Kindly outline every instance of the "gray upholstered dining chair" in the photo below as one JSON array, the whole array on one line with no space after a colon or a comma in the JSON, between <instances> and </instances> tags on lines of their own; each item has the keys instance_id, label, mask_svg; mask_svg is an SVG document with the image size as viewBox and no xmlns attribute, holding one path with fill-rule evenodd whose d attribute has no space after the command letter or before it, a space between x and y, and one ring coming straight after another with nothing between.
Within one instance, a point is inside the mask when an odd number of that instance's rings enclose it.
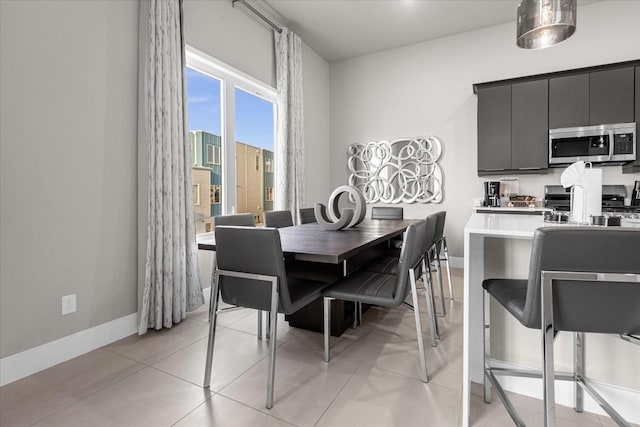
<instances>
[{"instance_id":1,"label":"gray upholstered dining chair","mask_svg":"<svg viewBox=\"0 0 640 427\"><path fill-rule=\"evenodd\" d=\"M371 212L371 219L403 219L403 209L404 208L400 207L373 206Z\"/></svg>"},{"instance_id":2,"label":"gray upholstered dining chair","mask_svg":"<svg viewBox=\"0 0 640 427\"><path fill-rule=\"evenodd\" d=\"M292 216L290 211L286 210L281 210L277 211L269 211L264 213L265 226L279 228L293 226L293 221Z\"/></svg>"},{"instance_id":3,"label":"gray upholstered dining chair","mask_svg":"<svg viewBox=\"0 0 640 427\"><path fill-rule=\"evenodd\" d=\"M437 274L438 283L439 287L440 303L442 315L446 315L446 309L443 282L441 260L441 255L446 254L446 261L448 275L450 298L453 299L453 295L450 268L448 257L448 250L446 246L446 240L444 236L444 229L446 217L446 211L440 211L431 215L435 218L434 231L434 239L431 246L428 249L426 253L426 258L429 268L434 267Z\"/></svg>"},{"instance_id":4,"label":"gray upholstered dining chair","mask_svg":"<svg viewBox=\"0 0 640 427\"><path fill-rule=\"evenodd\" d=\"M255 227L255 221L253 213L241 213L239 214L222 215L214 217L214 226L240 226ZM262 339L262 322L263 320L262 311L258 310L257 317L257 335L258 339ZM213 305L210 300L209 320L211 321L213 314ZM268 339L270 335L269 323L267 323L265 334ZM214 265L213 270L215 276L216 267L215 263L217 258L214 259ZM212 278L212 290L215 279L214 275Z\"/></svg>"},{"instance_id":5,"label":"gray upholstered dining chair","mask_svg":"<svg viewBox=\"0 0 640 427\"><path fill-rule=\"evenodd\" d=\"M335 299L389 307L404 305L410 307L414 313L420 361L420 376L424 382L428 382L428 377L416 286L416 280L419 275L424 252L424 241L426 230L426 221L419 221L409 226L405 234L405 240L398 263L398 270L396 274L387 274L361 270L329 286L323 291L324 303L324 358L326 362L330 362L330 325L331 301ZM412 305L405 303L405 299L410 292L412 296ZM429 317L434 318L433 313L430 309Z\"/></svg>"},{"instance_id":6,"label":"gray upholstered dining chair","mask_svg":"<svg viewBox=\"0 0 640 427\"><path fill-rule=\"evenodd\" d=\"M442 278L440 261L444 261L446 265L449 291L449 296L452 301L454 299L452 282L451 277L451 270L449 258L448 249L446 238L444 231L446 219L446 211L441 211L436 213L437 223L436 221L435 240L434 244L435 258L437 261L438 275L440 283L441 296L444 300L444 295L442 295Z\"/></svg>"},{"instance_id":7,"label":"gray upholstered dining chair","mask_svg":"<svg viewBox=\"0 0 640 427\"><path fill-rule=\"evenodd\" d=\"M204 381L204 388L210 387L211 369L216 330L217 308L220 295L225 303L269 312L271 329L266 408L273 407L274 377L277 331L277 312L291 314L320 297L322 290L328 285L312 280L287 277L279 233L278 229L265 227L256 228L223 226L217 226L215 230L217 261L216 278L211 296L214 307L214 316L210 324Z\"/></svg>"},{"instance_id":8,"label":"gray upholstered dining chair","mask_svg":"<svg viewBox=\"0 0 640 427\"><path fill-rule=\"evenodd\" d=\"M255 222L253 214L249 213L240 213L242 214L222 215L214 217L214 225L217 226L255 226Z\"/></svg>"},{"instance_id":9,"label":"gray upholstered dining chair","mask_svg":"<svg viewBox=\"0 0 640 427\"><path fill-rule=\"evenodd\" d=\"M426 291L425 296L427 298L426 302L430 308L435 308L435 301L434 297L431 264L429 261L430 252L435 243L435 238L437 219L437 214L433 214L426 217L425 222L425 232L423 240L424 245L422 249L424 254L422 266L421 277L423 286L416 289L419 291ZM394 274L398 273L399 257L388 255L384 255L373 259L364 266L363 270L379 273ZM439 337L439 327L436 316L432 320L433 331L432 336L432 346L436 347ZM361 316L360 307L356 305L356 318L358 321ZM433 309L434 314L436 309Z\"/></svg>"},{"instance_id":10,"label":"gray upholstered dining chair","mask_svg":"<svg viewBox=\"0 0 640 427\"><path fill-rule=\"evenodd\" d=\"M315 215L314 208L301 208L298 210L299 224L301 224L312 223L317 222Z\"/></svg>"},{"instance_id":11,"label":"gray upholstered dining chair","mask_svg":"<svg viewBox=\"0 0 640 427\"><path fill-rule=\"evenodd\" d=\"M375 206L373 206L371 210L371 219L380 220L385 220L404 219L404 214L403 207ZM389 251L391 255L399 256L402 245L403 240L402 236L389 240Z\"/></svg>"},{"instance_id":12,"label":"gray upholstered dining chair","mask_svg":"<svg viewBox=\"0 0 640 427\"><path fill-rule=\"evenodd\" d=\"M533 241L528 280L488 279L483 281L484 295L484 402L491 402L491 389L493 385L516 425L524 425L495 377L501 375L543 378L544 414L545 426L555 426L555 403L554 380L568 380L575 383L575 411L583 411L583 390L587 391L602 408L621 426L629 425L593 388L585 378L584 359L584 333L603 333L619 335L627 341L639 343L640 323L640 229L577 227L549 227L536 230ZM527 372L491 367L489 306L491 297L526 327L540 329L543 343L542 372ZM568 331L574 334L574 373L558 373L554 371L553 342L558 331Z\"/></svg>"}]
</instances>

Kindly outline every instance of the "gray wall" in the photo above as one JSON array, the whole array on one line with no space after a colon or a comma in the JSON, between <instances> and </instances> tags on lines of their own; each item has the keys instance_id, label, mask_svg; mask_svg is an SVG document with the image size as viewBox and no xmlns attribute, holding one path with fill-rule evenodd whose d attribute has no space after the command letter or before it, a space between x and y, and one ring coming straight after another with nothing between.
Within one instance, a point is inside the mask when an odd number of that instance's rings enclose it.
<instances>
[{"instance_id":1,"label":"gray wall","mask_svg":"<svg viewBox=\"0 0 640 427\"><path fill-rule=\"evenodd\" d=\"M0 1L0 109L0 190L0 356L4 357L126 315L136 311L136 233L137 25L137 2L92 1L88 2ZM61 317L61 296L77 292L78 312Z\"/></svg>"},{"instance_id":2,"label":"gray wall","mask_svg":"<svg viewBox=\"0 0 640 427\"><path fill-rule=\"evenodd\" d=\"M427 42L337 62L331 64L331 187L347 183L346 150L350 143L434 134L443 141L444 151L441 163L444 175L444 202L437 205L405 204L405 217L418 218L439 210L447 210L447 234L450 252L459 257L463 255L463 228L471 212L472 198L482 196L482 179L477 177L477 131L476 126L477 100L472 91L472 84L476 83L640 58L640 2L622 1L606 1L578 7L578 28L574 36L564 43L545 50L527 51L517 48L515 42L515 22ZM559 184L559 171L555 170L551 175L520 176L520 191L542 197L544 184ZM634 175L621 175L619 167L607 167L604 174L605 183L626 184L630 191Z\"/></svg>"}]
</instances>

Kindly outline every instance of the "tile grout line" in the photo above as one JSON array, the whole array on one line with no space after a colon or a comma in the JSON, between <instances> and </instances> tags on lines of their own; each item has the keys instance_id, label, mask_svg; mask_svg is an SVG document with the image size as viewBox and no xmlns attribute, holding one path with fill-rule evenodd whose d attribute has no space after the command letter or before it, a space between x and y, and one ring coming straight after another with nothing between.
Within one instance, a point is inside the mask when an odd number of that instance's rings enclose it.
<instances>
[{"instance_id":1,"label":"tile grout line","mask_svg":"<svg viewBox=\"0 0 640 427\"><path fill-rule=\"evenodd\" d=\"M211 391L209 396L205 401L198 405L190 411L189 411L183 416L170 425L174 426L190 415L196 411L204 405L211 400L216 393Z\"/></svg>"},{"instance_id":2,"label":"tile grout line","mask_svg":"<svg viewBox=\"0 0 640 427\"><path fill-rule=\"evenodd\" d=\"M32 427L50 418L59 413L76 405L81 403L94 395L108 388L113 386L134 375L144 370L147 366L142 363L143 367L134 371L118 380L110 384L104 386L89 394L75 402L63 407L48 414L42 418L30 424Z\"/></svg>"}]
</instances>

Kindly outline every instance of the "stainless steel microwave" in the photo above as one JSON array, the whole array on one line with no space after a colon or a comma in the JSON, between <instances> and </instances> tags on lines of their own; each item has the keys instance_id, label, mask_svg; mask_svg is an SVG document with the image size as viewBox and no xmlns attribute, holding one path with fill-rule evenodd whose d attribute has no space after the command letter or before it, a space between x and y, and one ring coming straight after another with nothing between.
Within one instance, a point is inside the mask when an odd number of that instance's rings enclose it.
<instances>
[{"instance_id":1,"label":"stainless steel microwave","mask_svg":"<svg viewBox=\"0 0 640 427\"><path fill-rule=\"evenodd\" d=\"M549 166L568 164L581 160L594 163L622 163L636 160L636 123L624 123L618 124L553 129L549 130Z\"/></svg>"}]
</instances>

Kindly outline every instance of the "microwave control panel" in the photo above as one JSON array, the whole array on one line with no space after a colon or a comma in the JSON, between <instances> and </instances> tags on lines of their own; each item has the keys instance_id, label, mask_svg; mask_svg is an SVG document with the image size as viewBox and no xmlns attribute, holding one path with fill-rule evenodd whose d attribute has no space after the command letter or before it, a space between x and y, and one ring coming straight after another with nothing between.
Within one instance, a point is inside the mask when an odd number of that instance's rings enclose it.
<instances>
[{"instance_id":1,"label":"microwave control panel","mask_svg":"<svg viewBox=\"0 0 640 427\"><path fill-rule=\"evenodd\" d=\"M634 148L633 133L623 133L619 134L614 134L614 154L633 154Z\"/></svg>"}]
</instances>

